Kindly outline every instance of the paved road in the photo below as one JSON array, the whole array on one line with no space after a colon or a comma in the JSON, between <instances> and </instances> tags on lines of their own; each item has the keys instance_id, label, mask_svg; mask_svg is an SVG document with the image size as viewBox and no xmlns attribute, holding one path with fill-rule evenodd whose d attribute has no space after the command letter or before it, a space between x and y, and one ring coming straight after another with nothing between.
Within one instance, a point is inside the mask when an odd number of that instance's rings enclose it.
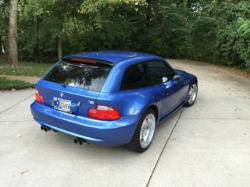
<instances>
[{"instance_id":1,"label":"paved road","mask_svg":"<svg viewBox=\"0 0 250 187\"><path fill-rule=\"evenodd\" d=\"M0 92L0 128L1 132L0 139L0 187L9 187L25 186L29 187L42 186L64 187L72 186L101 187L166 187L246 187L250 187L250 80L215 67L183 61L168 60L174 67L188 71L197 75L199 79L199 93L197 102L190 108L182 108L168 119L158 126L154 140L150 148L144 154L138 154L128 151L124 146L114 147L100 147L93 145L78 146L73 143L73 137L61 133L47 132L40 131L40 127L31 117L29 106L34 99L34 90L10 92Z\"/></svg>"}]
</instances>

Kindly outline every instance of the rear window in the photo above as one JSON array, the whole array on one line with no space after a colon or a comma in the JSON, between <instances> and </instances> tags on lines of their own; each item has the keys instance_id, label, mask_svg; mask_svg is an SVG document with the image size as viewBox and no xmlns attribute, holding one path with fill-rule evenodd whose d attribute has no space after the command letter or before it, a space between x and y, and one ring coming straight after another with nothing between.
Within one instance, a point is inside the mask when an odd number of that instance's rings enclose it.
<instances>
[{"instance_id":1,"label":"rear window","mask_svg":"<svg viewBox=\"0 0 250 187\"><path fill-rule=\"evenodd\" d=\"M112 67L108 65L95 63L96 64L88 63L84 63L76 61L72 61L68 60L66 61L62 61L57 64L44 78L44 80L58 83L64 86L69 86L76 87L89 90L97 91L101 91L101 90Z\"/></svg>"}]
</instances>

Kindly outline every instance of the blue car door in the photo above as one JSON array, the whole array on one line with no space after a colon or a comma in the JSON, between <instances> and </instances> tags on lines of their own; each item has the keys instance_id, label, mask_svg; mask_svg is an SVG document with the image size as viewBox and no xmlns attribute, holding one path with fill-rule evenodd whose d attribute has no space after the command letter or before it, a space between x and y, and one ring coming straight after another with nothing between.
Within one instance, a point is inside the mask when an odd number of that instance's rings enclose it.
<instances>
[{"instance_id":1,"label":"blue car door","mask_svg":"<svg viewBox=\"0 0 250 187\"><path fill-rule=\"evenodd\" d=\"M147 64L148 68L153 80L154 84L159 90L161 94L161 106L160 117L166 116L168 115L180 105L183 100L185 91L187 86L183 86L184 84L184 79L180 76L175 77L175 72L166 62L162 61L148 61Z\"/></svg>"},{"instance_id":2,"label":"blue car door","mask_svg":"<svg viewBox=\"0 0 250 187\"><path fill-rule=\"evenodd\" d=\"M171 79L173 80L168 81L168 82L157 85L158 88L162 94L162 107L161 116L165 116L171 114L175 109L181 105L184 100L184 96L185 96L188 89L188 88L187 84L185 87L183 79L178 80Z\"/></svg>"}]
</instances>

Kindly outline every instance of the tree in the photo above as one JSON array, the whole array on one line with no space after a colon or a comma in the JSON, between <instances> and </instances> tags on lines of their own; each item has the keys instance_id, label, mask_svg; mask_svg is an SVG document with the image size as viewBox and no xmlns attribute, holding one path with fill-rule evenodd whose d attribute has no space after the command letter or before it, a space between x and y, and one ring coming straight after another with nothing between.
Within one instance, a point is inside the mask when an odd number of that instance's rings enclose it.
<instances>
[{"instance_id":1,"label":"tree","mask_svg":"<svg viewBox=\"0 0 250 187\"><path fill-rule=\"evenodd\" d=\"M8 42L8 58L7 60L10 66L15 67L18 65L18 60L17 43L17 16L18 0L11 0L10 3L10 12L9 25Z\"/></svg>"},{"instance_id":2,"label":"tree","mask_svg":"<svg viewBox=\"0 0 250 187\"><path fill-rule=\"evenodd\" d=\"M153 8L154 12L153 17L154 23L154 27L156 27L158 23L158 0L154 0Z\"/></svg>"},{"instance_id":3,"label":"tree","mask_svg":"<svg viewBox=\"0 0 250 187\"><path fill-rule=\"evenodd\" d=\"M21 48L18 50L22 52L21 59L30 60L30 57L24 54L30 53L32 60L39 61L54 61L62 58L63 54L63 44L66 43L69 38L74 35L76 31L82 32L79 27L86 28L84 21L79 15L79 7L83 0L45 0L41 2L40 0L26 0L26 2L21 8L19 21L21 22L19 29L21 32L19 41Z\"/></svg>"},{"instance_id":4,"label":"tree","mask_svg":"<svg viewBox=\"0 0 250 187\"><path fill-rule=\"evenodd\" d=\"M0 34L0 55L3 55L2 40L2 36Z\"/></svg>"},{"instance_id":5,"label":"tree","mask_svg":"<svg viewBox=\"0 0 250 187\"><path fill-rule=\"evenodd\" d=\"M9 14L9 2L6 1L8 0L0 0L0 54L2 55L4 50L5 42L6 44L5 39L7 38L8 32L8 26L9 18L8 20Z\"/></svg>"},{"instance_id":6,"label":"tree","mask_svg":"<svg viewBox=\"0 0 250 187\"><path fill-rule=\"evenodd\" d=\"M175 58L187 58L197 60L201 60L218 64L241 67L246 67L250 70L250 50L249 46L250 40L250 17L249 12L250 2L246 0L162 0L49 0L19 0L18 18L18 33L19 59L29 61L50 62L59 59L64 55L85 51L100 50L133 50L151 53L166 57ZM10 0L0 0L0 4L6 2ZM2 15L3 8L0 5L0 15ZM4 31L0 30L0 35L4 35ZM4 23L6 25L0 17L0 24Z\"/></svg>"},{"instance_id":7,"label":"tree","mask_svg":"<svg viewBox=\"0 0 250 187\"><path fill-rule=\"evenodd\" d=\"M220 50L220 59L222 59L223 64L227 65L240 67L245 68L250 72L250 49L249 45L250 41L250 11L249 13L250 1L235 1L233 2L225 2L221 3L217 10L217 13L219 22L217 30L219 48Z\"/></svg>"}]
</instances>

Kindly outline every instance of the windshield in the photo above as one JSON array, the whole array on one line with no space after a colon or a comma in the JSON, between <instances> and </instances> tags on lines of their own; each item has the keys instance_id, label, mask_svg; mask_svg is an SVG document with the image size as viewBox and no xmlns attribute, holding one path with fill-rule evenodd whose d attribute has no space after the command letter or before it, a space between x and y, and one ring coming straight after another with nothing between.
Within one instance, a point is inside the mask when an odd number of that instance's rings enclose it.
<instances>
[{"instance_id":1,"label":"windshield","mask_svg":"<svg viewBox=\"0 0 250 187\"><path fill-rule=\"evenodd\" d=\"M101 91L102 88L111 69L111 66L106 65L102 64L89 64L72 61L62 61L56 65L44 78L44 80L58 83L62 85L63 86L69 86L76 87L89 90L97 91Z\"/></svg>"}]
</instances>

